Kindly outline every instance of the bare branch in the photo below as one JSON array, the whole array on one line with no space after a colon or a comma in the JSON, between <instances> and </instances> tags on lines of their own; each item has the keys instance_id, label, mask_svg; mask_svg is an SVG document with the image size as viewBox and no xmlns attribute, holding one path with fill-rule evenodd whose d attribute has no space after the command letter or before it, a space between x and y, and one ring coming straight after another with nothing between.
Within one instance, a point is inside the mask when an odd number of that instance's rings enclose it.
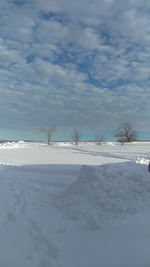
<instances>
[{"instance_id":1,"label":"bare branch","mask_svg":"<svg viewBox=\"0 0 150 267\"><path fill-rule=\"evenodd\" d=\"M134 127L132 123L130 122L125 122L121 123L117 130L116 134L115 135L118 139L118 141L122 143L127 142L132 142L137 140L137 133L134 129Z\"/></svg>"},{"instance_id":2,"label":"bare branch","mask_svg":"<svg viewBox=\"0 0 150 267\"><path fill-rule=\"evenodd\" d=\"M104 141L104 136L100 135L102 136L96 136L95 141L95 142L97 145L101 145Z\"/></svg>"},{"instance_id":3,"label":"bare branch","mask_svg":"<svg viewBox=\"0 0 150 267\"><path fill-rule=\"evenodd\" d=\"M76 147L77 146L79 141L80 141L81 137L81 133L78 128L74 128L73 132L72 133L72 139L75 143Z\"/></svg>"},{"instance_id":4,"label":"bare branch","mask_svg":"<svg viewBox=\"0 0 150 267\"><path fill-rule=\"evenodd\" d=\"M47 144L50 145L51 139L51 138L53 134L56 129L57 128L51 127L42 127L40 128L41 132L43 132L47 137Z\"/></svg>"}]
</instances>

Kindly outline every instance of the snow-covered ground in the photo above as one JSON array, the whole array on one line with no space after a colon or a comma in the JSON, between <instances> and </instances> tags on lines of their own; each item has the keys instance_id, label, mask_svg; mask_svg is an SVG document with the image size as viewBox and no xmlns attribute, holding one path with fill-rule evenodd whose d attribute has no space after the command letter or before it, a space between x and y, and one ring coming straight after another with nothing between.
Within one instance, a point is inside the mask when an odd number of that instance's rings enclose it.
<instances>
[{"instance_id":1,"label":"snow-covered ground","mask_svg":"<svg viewBox=\"0 0 150 267\"><path fill-rule=\"evenodd\" d=\"M92 143L82 143L77 147L68 143L55 143L49 147L43 143L27 143L19 142L0 144L0 266L5 267L85 267L150 267L150 233L149 229L150 221L150 174L146 168L150 157L150 143L135 143L121 146L117 143L106 143L102 145L96 145Z\"/></svg>"}]
</instances>

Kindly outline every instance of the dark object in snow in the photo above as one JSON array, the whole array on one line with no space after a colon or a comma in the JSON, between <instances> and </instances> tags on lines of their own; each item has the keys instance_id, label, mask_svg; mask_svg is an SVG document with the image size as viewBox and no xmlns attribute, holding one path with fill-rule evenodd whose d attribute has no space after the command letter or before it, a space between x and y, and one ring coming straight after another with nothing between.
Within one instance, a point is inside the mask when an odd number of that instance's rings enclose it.
<instances>
[{"instance_id":1,"label":"dark object in snow","mask_svg":"<svg viewBox=\"0 0 150 267\"><path fill-rule=\"evenodd\" d=\"M150 160L148 166L148 170L150 173Z\"/></svg>"}]
</instances>

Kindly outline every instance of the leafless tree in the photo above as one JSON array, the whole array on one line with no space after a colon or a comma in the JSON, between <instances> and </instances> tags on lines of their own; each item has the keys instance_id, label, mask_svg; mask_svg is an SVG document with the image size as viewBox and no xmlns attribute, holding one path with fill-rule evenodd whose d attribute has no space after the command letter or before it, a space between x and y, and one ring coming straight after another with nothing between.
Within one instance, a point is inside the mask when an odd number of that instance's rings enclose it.
<instances>
[{"instance_id":1,"label":"leafless tree","mask_svg":"<svg viewBox=\"0 0 150 267\"><path fill-rule=\"evenodd\" d=\"M119 143L120 141L122 145L124 143L127 142L132 142L137 140L137 133L134 128L133 124L130 122L124 122L122 123L121 123L117 130L116 134L115 135L118 139Z\"/></svg>"},{"instance_id":2,"label":"leafless tree","mask_svg":"<svg viewBox=\"0 0 150 267\"><path fill-rule=\"evenodd\" d=\"M53 127L41 127L40 131L41 129L41 133L42 131L47 137L47 144L50 145L51 139L51 138L53 134L56 129Z\"/></svg>"},{"instance_id":3,"label":"leafless tree","mask_svg":"<svg viewBox=\"0 0 150 267\"><path fill-rule=\"evenodd\" d=\"M104 141L104 136L100 135L102 136L96 136L95 141L96 144L101 145Z\"/></svg>"},{"instance_id":4,"label":"leafless tree","mask_svg":"<svg viewBox=\"0 0 150 267\"><path fill-rule=\"evenodd\" d=\"M78 128L74 128L72 134L72 140L74 141L76 146L78 146L78 144L81 139L81 133Z\"/></svg>"}]
</instances>

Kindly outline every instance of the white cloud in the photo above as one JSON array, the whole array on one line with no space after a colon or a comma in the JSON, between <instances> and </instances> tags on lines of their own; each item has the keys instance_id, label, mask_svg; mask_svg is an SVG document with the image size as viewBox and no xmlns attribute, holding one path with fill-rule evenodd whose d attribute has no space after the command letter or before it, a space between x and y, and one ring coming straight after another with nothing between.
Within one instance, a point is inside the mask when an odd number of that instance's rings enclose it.
<instances>
[{"instance_id":1,"label":"white cloud","mask_svg":"<svg viewBox=\"0 0 150 267\"><path fill-rule=\"evenodd\" d=\"M0 40L0 59L1 63L5 64L6 63L19 63L17 62L21 63L25 60L23 58L20 54L19 51L14 50L10 49L9 50L5 44L4 44L3 40Z\"/></svg>"},{"instance_id":2,"label":"white cloud","mask_svg":"<svg viewBox=\"0 0 150 267\"><path fill-rule=\"evenodd\" d=\"M65 37L67 33L67 28L60 23L59 22L51 21L41 21L41 22L37 27L35 31L35 37L38 42L43 43L47 43L54 44L59 42L63 40Z\"/></svg>"},{"instance_id":3,"label":"white cloud","mask_svg":"<svg viewBox=\"0 0 150 267\"><path fill-rule=\"evenodd\" d=\"M150 129L149 120L150 109L149 105L150 63L150 19L148 9L150 5L148 1L140 0L92 0L84 0L80 1L66 0L62 1L58 0L37 0L27 1L22 5L16 5L13 1L0 1L0 85L0 94L1 124L5 126L12 125L41 125L52 121L57 124L68 125L77 124L114 129L119 121L128 118L135 121L139 127Z\"/></svg>"}]
</instances>

